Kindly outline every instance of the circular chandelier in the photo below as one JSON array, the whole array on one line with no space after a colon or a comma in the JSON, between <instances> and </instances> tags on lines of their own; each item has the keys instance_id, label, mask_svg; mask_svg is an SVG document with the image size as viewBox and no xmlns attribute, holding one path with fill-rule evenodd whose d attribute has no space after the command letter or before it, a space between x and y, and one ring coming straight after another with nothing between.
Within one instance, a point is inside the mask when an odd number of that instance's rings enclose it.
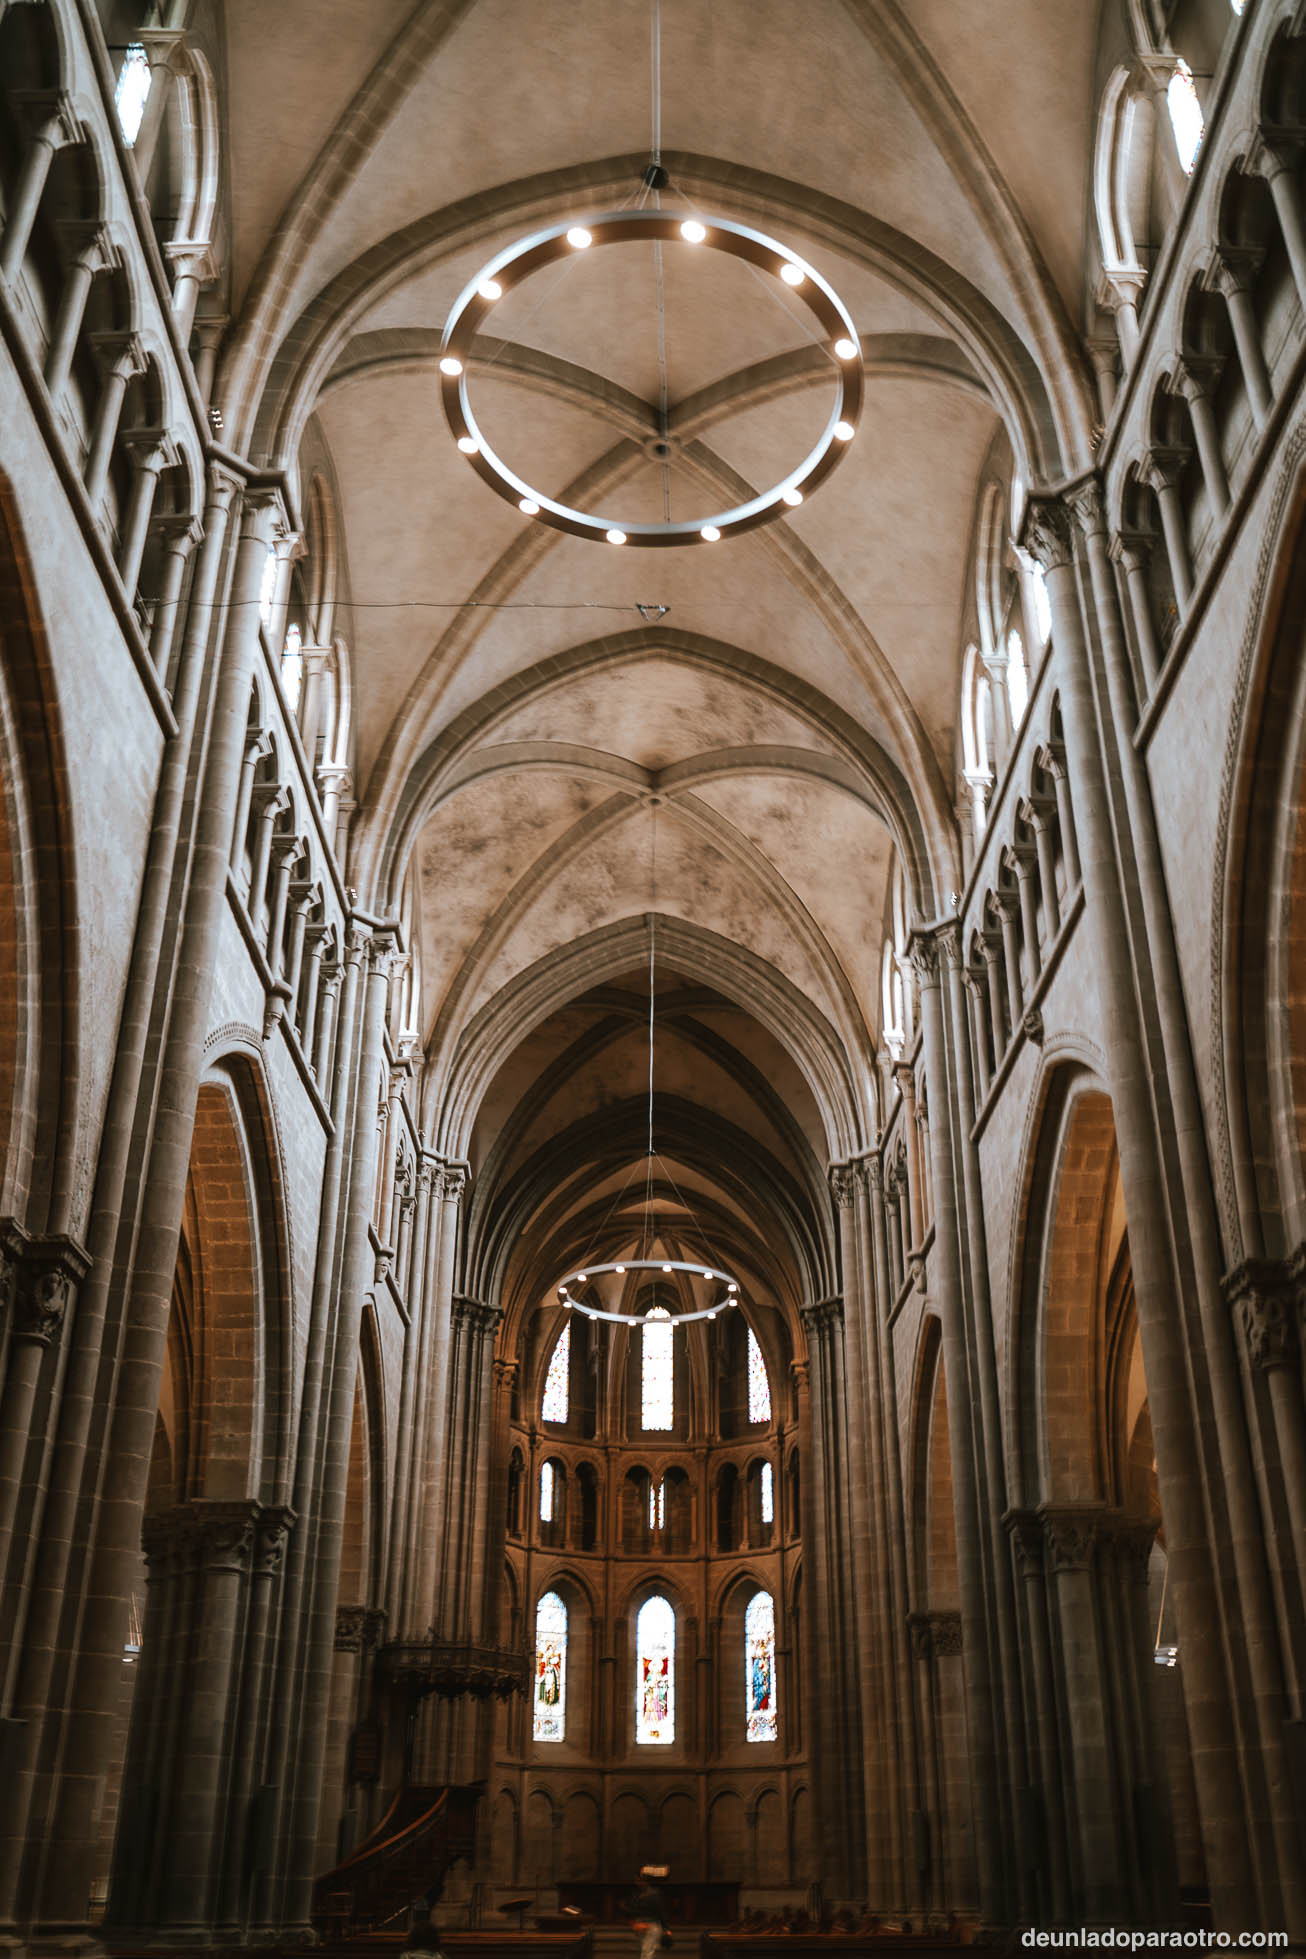
<instances>
[{"instance_id":1,"label":"circular chandelier","mask_svg":"<svg viewBox=\"0 0 1306 1959\"><path fill-rule=\"evenodd\" d=\"M594 1319L633 1326L657 1319L672 1320L676 1324L715 1319L718 1313L739 1303L739 1284L727 1272L702 1264L676 1259L631 1259L620 1261L592 1262L565 1277L556 1288L561 1303ZM625 1275L643 1271L656 1272L667 1275L680 1272L723 1285L727 1289L709 1307L671 1315L663 1306L655 1305L647 1313L628 1313L597 1308L571 1295L571 1288L589 1283L592 1277L604 1274Z\"/></svg>"},{"instance_id":2,"label":"circular chandelier","mask_svg":"<svg viewBox=\"0 0 1306 1959\"><path fill-rule=\"evenodd\" d=\"M439 362L444 413L459 450L490 489L530 519L575 536L616 545L663 546L710 544L774 520L797 506L834 468L856 434L863 402L864 378L860 344L851 316L836 292L810 263L762 232L736 222L687 209L629 208L559 223L536 232L491 258L459 295L445 325ZM815 319L836 380L835 402L819 438L804 460L781 481L740 505L687 521L639 522L581 511L530 485L494 452L474 417L467 380L476 334L497 302L510 290L546 266L597 247L643 240L654 244L677 243L722 252L778 279Z\"/></svg>"}]
</instances>

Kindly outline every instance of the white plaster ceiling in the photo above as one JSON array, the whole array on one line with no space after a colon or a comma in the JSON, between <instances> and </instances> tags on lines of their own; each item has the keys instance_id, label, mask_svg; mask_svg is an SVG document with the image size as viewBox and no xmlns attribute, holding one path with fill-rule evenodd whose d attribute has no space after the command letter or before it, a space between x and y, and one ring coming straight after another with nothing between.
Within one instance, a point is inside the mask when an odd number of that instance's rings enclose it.
<instances>
[{"instance_id":1,"label":"white plaster ceiling","mask_svg":"<svg viewBox=\"0 0 1306 1959\"><path fill-rule=\"evenodd\" d=\"M234 301L248 297L219 377L232 428L269 453L307 424L330 463L341 525L341 630L352 656L358 830L351 873L372 899L394 898L404 871L391 846L399 824L421 881L425 1030L440 1079L451 1079L470 1023L578 942L656 913L740 951L812 1005L869 1100L892 823L930 863L921 911L961 879L953 804L965 588L979 481L1015 391L1044 361L1053 407L1025 417L1066 434L1080 398L1078 331L1098 9L1074 0L808 0L662 0L662 138L677 197L762 227L812 259L850 305L866 350L867 400L859 435L832 478L781 523L707 549L649 552L595 545L544 531L488 491L453 448L440 409L434 359L448 306L481 262L543 221L635 200L650 140L649 7L643 0L287 0L277 9L228 0ZM784 474L815 438L831 399L828 370L800 371L813 334L791 296L737 264L679 245L664 251L666 384L676 453L665 469L637 444L656 433L660 375L653 250L632 244L581 255L510 295L492 316L469 377L478 414L496 449L551 493L585 478L591 508L619 516L705 513ZM732 1082L684 1049L682 1088L717 1101L746 1130L749 1069L784 1083L802 1148L755 1107L752 1127L778 1154L829 1149L832 1125L796 1046L723 997L716 1035L748 1062ZM604 1009L572 1004L516 1031L517 1051L485 1088L476 1147L483 1154L529 1088ZM519 1147L624 1083L634 1064L626 1040L538 1113Z\"/></svg>"}]
</instances>

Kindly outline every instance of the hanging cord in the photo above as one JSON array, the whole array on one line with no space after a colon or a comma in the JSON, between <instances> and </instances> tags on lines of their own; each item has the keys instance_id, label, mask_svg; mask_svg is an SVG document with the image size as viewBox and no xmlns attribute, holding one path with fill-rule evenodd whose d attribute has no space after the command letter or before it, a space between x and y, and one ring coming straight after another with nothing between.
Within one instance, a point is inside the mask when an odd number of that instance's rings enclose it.
<instances>
[{"instance_id":1,"label":"hanging cord","mask_svg":"<svg viewBox=\"0 0 1306 1959\"><path fill-rule=\"evenodd\" d=\"M653 0L650 36L651 90L651 130L652 134L651 161L654 166L660 166L662 133L661 70L661 0Z\"/></svg>"},{"instance_id":2,"label":"hanging cord","mask_svg":"<svg viewBox=\"0 0 1306 1959\"><path fill-rule=\"evenodd\" d=\"M651 123L652 136L650 166L645 178L646 189L652 192L655 208L661 209L660 181L666 181L661 166L662 89L661 84L661 0L653 0L650 33ZM659 379L658 435L664 446L667 441L669 422L669 389L666 342L663 248L660 240L654 247L656 302L657 359ZM670 459L669 452L663 454L661 470L662 480L663 522L670 522Z\"/></svg>"}]
</instances>

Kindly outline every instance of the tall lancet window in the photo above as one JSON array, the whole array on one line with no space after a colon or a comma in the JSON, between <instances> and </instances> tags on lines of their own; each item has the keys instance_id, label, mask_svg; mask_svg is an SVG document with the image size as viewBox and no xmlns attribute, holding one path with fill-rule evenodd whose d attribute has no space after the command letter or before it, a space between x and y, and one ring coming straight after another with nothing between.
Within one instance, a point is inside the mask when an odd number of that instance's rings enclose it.
<instances>
[{"instance_id":1,"label":"tall lancet window","mask_svg":"<svg viewBox=\"0 0 1306 1959\"><path fill-rule=\"evenodd\" d=\"M534 1716L532 1737L539 1742L561 1742L565 1735L568 1618L566 1606L557 1593L551 1591L542 1595L537 1606Z\"/></svg>"},{"instance_id":2,"label":"tall lancet window","mask_svg":"<svg viewBox=\"0 0 1306 1959\"><path fill-rule=\"evenodd\" d=\"M763 1356L755 1334L750 1326L747 1337L748 1407L750 1423L770 1422L772 1415L772 1410L768 1376Z\"/></svg>"},{"instance_id":3,"label":"tall lancet window","mask_svg":"<svg viewBox=\"0 0 1306 1959\"><path fill-rule=\"evenodd\" d=\"M675 1700L674 1671L675 1621L673 1609L665 1597L655 1596L646 1601L636 1617L636 1744L666 1745L674 1742Z\"/></svg>"},{"instance_id":4,"label":"tall lancet window","mask_svg":"<svg viewBox=\"0 0 1306 1959\"><path fill-rule=\"evenodd\" d=\"M552 1522L554 1518L555 1492L555 1472L554 1463L550 1460L542 1464L540 1476L540 1518L542 1522Z\"/></svg>"},{"instance_id":5,"label":"tall lancet window","mask_svg":"<svg viewBox=\"0 0 1306 1959\"><path fill-rule=\"evenodd\" d=\"M746 1735L749 1742L773 1741L778 1738L775 1666L775 1631L773 1599L769 1593L759 1592L752 1597L745 1614L745 1675Z\"/></svg>"},{"instance_id":6,"label":"tall lancet window","mask_svg":"<svg viewBox=\"0 0 1306 1959\"><path fill-rule=\"evenodd\" d=\"M674 1356L672 1323L665 1310L654 1307L642 1323L642 1427L646 1430L671 1430L674 1418L673 1360Z\"/></svg>"},{"instance_id":7,"label":"tall lancet window","mask_svg":"<svg viewBox=\"0 0 1306 1959\"><path fill-rule=\"evenodd\" d=\"M542 1420L565 1423L569 1413L569 1376L571 1323L568 1319L554 1348L546 1376L542 1406Z\"/></svg>"}]
</instances>

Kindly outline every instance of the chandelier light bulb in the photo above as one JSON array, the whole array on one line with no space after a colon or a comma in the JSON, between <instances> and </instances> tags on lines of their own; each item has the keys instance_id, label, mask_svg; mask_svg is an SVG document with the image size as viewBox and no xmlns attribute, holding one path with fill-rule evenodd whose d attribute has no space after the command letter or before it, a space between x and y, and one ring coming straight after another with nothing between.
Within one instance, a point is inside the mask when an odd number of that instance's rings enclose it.
<instances>
[{"instance_id":1,"label":"chandelier light bulb","mask_svg":"<svg viewBox=\"0 0 1306 1959\"><path fill-rule=\"evenodd\" d=\"M803 493L796 489L791 489L783 493L782 500L784 504L792 508L798 507L803 501Z\"/></svg>"},{"instance_id":2,"label":"chandelier light bulb","mask_svg":"<svg viewBox=\"0 0 1306 1959\"><path fill-rule=\"evenodd\" d=\"M519 500L519 509L525 514L532 516L539 514L540 506L533 498L526 497Z\"/></svg>"},{"instance_id":3,"label":"chandelier light bulb","mask_svg":"<svg viewBox=\"0 0 1306 1959\"><path fill-rule=\"evenodd\" d=\"M855 431L853 425L846 421L839 421L835 426L833 433L836 439L842 442L848 442L853 438Z\"/></svg>"},{"instance_id":4,"label":"chandelier light bulb","mask_svg":"<svg viewBox=\"0 0 1306 1959\"><path fill-rule=\"evenodd\" d=\"M837 340L834 344L834 351L837 357L842 360L850 360L854 358L857 352L856 344L851 340L845 337Z\"/></svg>"},{"instance_id":5,"label":"chandelier light bulb","mask_svg":"<svg viewBox=\"0 0 1306 1959\"><path fill-rule=\"evenodd\" d=\"M626 534L618 528L610 528L605 533L606 541L614 545L622 545L626 543Z\"/></svg>"},{"instance_id":6,"label":"chandelier light bulb","mask_svg":"<svg viewBox=\"0 0 1306 1959\"><path fill-rule=\"evenodd\" d=\"M673 1269L670 1264L665 1264L661 1267L664 1273L669 1274Z\"/></svg>"},{"instance_id":7,"label":"chandelier light bulb","mask_svg":"<svg viewBox=\"0 0 1306 1959\"><path fill-rule=\"evenodd\" d=\"M785 260L780 267L780 276L783 281L792 287L797 287L802 284L805 276L800 266L790 260Z\"/></svg>"},{"instance_id":8,"label":"chandelier light bulb","mask_svg":"<svg viewBox=\"0 0 1306 1959\"><path fill-rule=\"evenodd\" d=\"M700 534L705 541L712 542L718 541L721 536L721 531L717 526L709 524L702 527Z\"/></svg>"},{"instance_id":9,"label":"chandelier light bulb","mask_svg":"<svg viewBox=\"0 0 1306 1959\"><path fill-rule=\"evenodd\" d=\"M447 355L441 358L439 365L441 373L452 377L463 373L463 363L457 357Z\"/></svg>"},{"instance_id":10,"label":"chandelier light bulb","mask_svg":"<svg viewBox=\"0 0 1306 1959\"><path fill-rule=\"evenodd\" d=\"M479 296L486 301L495 301L501 297L503 288L497 280L490 278L479 282L476 289Z\"/></svg>"},{"instance_id":11,"label":"chandelier light bulb","mask_svg":"<svg viewBox=\"0 0 1306 1959\"><path fill-rule=\"evenodd\" d=\"M574 249L584 249L590 246L592 242L592 234L585 228L581 226L574 226L567 231L566 235L567 243Z\"/></svg>"},{"instance_id":12,"label":"chandelier light bulb","mask_svg":"<svg viewBox=\"0 0 1306 1959\"><path fill-rule=\"evenodd\" d=\"M702 243L706 237L706 227L696 220L687 220L680 225L681 236L687 242L694 244Z\"/></svg>"},{"instance_id":13,"label":"chandelier light bulb","mask_svg":"<svg viewBox=\"0 0 1306 1959\"><path fill-rule=\"evenodd\" d=\"M620 1275L624 1275L626 1269L624 1265L617 1264L614 1269L616 1273Z\"/></svg>"},{"instance_id":14,"label":"chandelier light bulb","mask_svg":"<svg viewBox=\"0 0 1306 1959\"><path fill-rule=\"evenodd\" d=\"M467 434L458 438L457 447L463 453L470 456L477 454L479 446L474 438Z\"/></svg>"}]
</instances>

